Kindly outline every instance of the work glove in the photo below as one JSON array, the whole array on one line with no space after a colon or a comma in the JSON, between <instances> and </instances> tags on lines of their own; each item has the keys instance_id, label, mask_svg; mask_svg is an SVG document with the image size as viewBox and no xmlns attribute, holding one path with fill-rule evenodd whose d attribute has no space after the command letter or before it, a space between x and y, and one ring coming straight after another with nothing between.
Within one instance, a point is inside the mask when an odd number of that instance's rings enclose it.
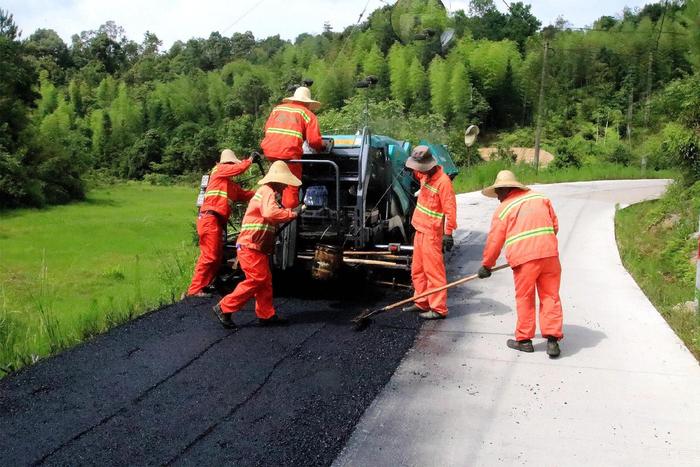
<instances>
[{"instance_id":1,"label":"work glove","mask_svg":"<svg viewBox=\"0 0 700 467\"><path fill-rule=\"evenodd\" d=\"M301 204L296 207L291 209L294 214L298 217L302 212L306 210L306 206L305 204Z\"/></svg>"},{"instance_id":2,"label":"work glove","mask_svg":"<svg viewBox=\"0 0 700 467\"><path fill-rule=\"evenodd\" d=\"M491 272L490 268L486 268L488 267L482 265L477 274L480 279L484 279L490 277L492 273Z\"/></svg>"},{"instance_id":3,"label":"work glove","mask_svg":"<svg viewBox=\"0 0 700 467\"><path fill-rule=\"evenodd\" d=\"M452 236L453 235L443 235L442 244L443 252L445 251L449 252L453 249L454 245L454 240Z\"/></svg>"},{"instance_id":4,"label":"work glove","mask_svg":"<svg viewBox=\"0 0 700 467\"><path fill-rule=\"evenodd\" d=\"M261 156L257 151L253 151L250 156L250 159L252 164L256 164L261 161L262 157Z\"/></svg>"}]
</instances>

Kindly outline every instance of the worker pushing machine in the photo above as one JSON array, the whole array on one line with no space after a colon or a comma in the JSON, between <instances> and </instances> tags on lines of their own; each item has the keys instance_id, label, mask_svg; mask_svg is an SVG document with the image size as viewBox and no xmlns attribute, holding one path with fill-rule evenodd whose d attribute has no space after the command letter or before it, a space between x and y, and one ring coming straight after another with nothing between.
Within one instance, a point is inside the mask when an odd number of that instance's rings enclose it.
<instances>
[{"instance_id":1,"label":"worker pushing machine","mask_svg":"<svg viewBox=\"0 0 700 467\"><path fill-rule=\"evenodd\" d=\"M230 316L242 308L249 299L255 298L255 312L260 325L283 325L287 322L276 314L273 304L272 275L269 263L269 255L273 253L277 229L276 225L294 220L302 210L302 206L291 209L281 207L277 198L287 186L301 186L301 181L293 175L285 163L277 160L271 166L266 176L257 183L261 186L250 201L244 216L236 246L239 263L245 275L245 279L237 285L233 292L223 298L213 309L218 319L225 328L232 329L237 327Z\"/></svg>"},{"instance_id":2,"label":"worker pushing machine","mask_svg":"<svg viewBox=\"0 0 700 467\"><path fill-rule=\"evenodd\" d=\"M253 161L253 157L242 161L238 159L233 151L229 149L224 149L221 154L219 163L212 169L202 205L199 212L197 223L197 231L199 238L200 254L196 265L191 283L185 295L189 296L208 297L210 294L204 292L205 287L209 286L213 281L221 264L223 252L224 229L229 217L232 203L251 200L255 192L242 189L232 178L245 172Z\"/></svg>"},{"instance_id":3,"label":"worker pushing machine","mask_svg":"<svg viewBox=\"0 0 700 467\"><path fill-rule=\"evenodd\" d=\"M324 148L324 143L320 131L316 115L314 113L320 106L320 102L312 99L309 87L297 87L293 96L283 99L283 103L273 109L265 125L265 136L261 143L262 149L267 159L272 162L280 160L287 162L293 160L300 160L303 155L303 144L306 140L309 146L320 153ZM299 186L288 185L283 192L282 201L283 206L287 208L295 208L299 203ZM302 163L287 163L289 169L296 178L302 180Z\"/></svg>"},{"instance_id":4,"label":"worker pushing machine","mask_svg":"<svg viewBox=\"0 0 700 467\"><path fill-rule=\"evenodd\" d=\"M558 220L551 203L544 195L531 192L529 188L519 182L511 171L505 170L498 173L495 183L481 191L485 196L499 199L501 203L493 216L490 230L483 254L482 266L479 271L479 278L488 278L504 245L506 258L514 273L517 319L515 338L507 340L507 347L524 352L534 352L532 341L536 330L536 291L540 300L539 317L541 336L548 339L547 354L552 358L559 356L560 352L558 342L562 337L563 316L559 293L561 274L557 240Z\"/></svg>"},{"instance_id":5,"label":"worker pushing machine","mask_svg":"<svg viewBox=\"0 0 700 467\"><path fill-rule=\"evenodd\" d=\"M456 199L450 178L446 175L433 156L428 146L417 146L406 162L406 167L414 171L414 175L421 183L416 206L412 219L412 224L415 229L414 246L412 266L412 279L416 297L426 291L446 285L447 281L443 254L443 250L450 252L454 244L452 234L456 227ZM447 291L445 290L415 301L413 305L406 307L404 311L420 312L419 316L424 319L442 319L448 315L447 300Z\"/></svg>"}]
</instances>

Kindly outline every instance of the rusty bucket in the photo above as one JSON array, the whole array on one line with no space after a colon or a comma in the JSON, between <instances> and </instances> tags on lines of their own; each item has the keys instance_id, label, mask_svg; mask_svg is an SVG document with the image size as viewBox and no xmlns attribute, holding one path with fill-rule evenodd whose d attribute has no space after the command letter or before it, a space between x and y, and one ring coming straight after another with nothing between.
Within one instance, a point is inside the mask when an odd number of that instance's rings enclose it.
<instances>
[{"instance_id":1,"label":"rusty bucket","mask_svg":"<svg viewBox=\"0 0 700 467\"><path fill-rule=\"evenodd\" d=\"M340 268L343 261L343 252L341 247L329 245L318 245L315 250L311 273L314 279L323 281L332 279Z\"/></svg>"}]
</instances>

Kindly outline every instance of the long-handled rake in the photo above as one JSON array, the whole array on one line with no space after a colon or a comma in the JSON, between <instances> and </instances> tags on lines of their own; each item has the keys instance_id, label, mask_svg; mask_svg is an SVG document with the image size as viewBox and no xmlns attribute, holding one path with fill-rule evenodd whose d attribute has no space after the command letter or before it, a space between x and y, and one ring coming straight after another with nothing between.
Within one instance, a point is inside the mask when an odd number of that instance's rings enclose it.
<instances>
[{"instance_id":1,"label":"long-handled rake","mask_svg":"<svg viewBox=\"0 0 700 467\"><path fill-rule=\"evenodd\" d=\"M354 323L354 330L359 332L367 328L372 322L371 318L376 315L396 308L409 303L436 293L453 287L473 280L478 278L478 274L473 274L459 279L438 288L427 291L419 295L415 296L384 306L384 307L372 310L366 310L351 321ZM507 264L503 264L490 269L493 272L511 267Z\"/></svg>"}]
</instances>

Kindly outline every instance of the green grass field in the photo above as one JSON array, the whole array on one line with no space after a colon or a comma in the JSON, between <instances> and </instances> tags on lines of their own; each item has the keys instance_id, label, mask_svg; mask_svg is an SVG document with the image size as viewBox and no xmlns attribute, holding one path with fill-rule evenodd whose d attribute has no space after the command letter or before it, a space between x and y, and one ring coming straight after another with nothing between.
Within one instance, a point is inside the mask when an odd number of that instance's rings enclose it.
<instances>
[{"instance_id":1,"label":"green grass field","mask_svg":"<svg viewBox=\"0 0 700 467\"><path fill-rule=\"evenodd\" d=\"M700 210L700 181L693 187L685 190L675 183L663 199L638 204L619 211L616 216L616 235L623 263L652 302L695 356L700 360L700 314L694 312L683 304L694 299L696 267L694 257L698 241L691 237L697 228L697 217Z\"/></svg>"},{"instance_id":2,"label":"green grass field","mask_svg":"<svg viewBox=\"0 0 700 467\"><path fill-rule=\"evenodd\" d=\"M6 372L20 367L46 355L79 342L146 311L177 299L188 283L197 251L192 242L196 188L179 186L167 187L130 183L96 189L90 192L87 201L43 210L19 210L0 213L0 366Z\"/></svg>"},{"instance_id":3,"label":"green grass field","mask_svg":"<svg viewBox=\"0 0 700 467\"><path fill-rule=\"evenodd\" d=\"M599 180L611 180L653 178L675 178L676 173L671 171L653 171L649 170L643 171L638 167L627 167L615 164L605 163L584 166L580 168L569 168L563 169L543 168L536 172L530 164L520 164L514 165L499 161L492 161L468 167L462 167L459 174L454 181L454 188L457 193L469 192L479 190L493 183L499 171L505 169L512 170L521 182L526 184L539 183L552 183Z\"/></svg>"}]
</instances>

